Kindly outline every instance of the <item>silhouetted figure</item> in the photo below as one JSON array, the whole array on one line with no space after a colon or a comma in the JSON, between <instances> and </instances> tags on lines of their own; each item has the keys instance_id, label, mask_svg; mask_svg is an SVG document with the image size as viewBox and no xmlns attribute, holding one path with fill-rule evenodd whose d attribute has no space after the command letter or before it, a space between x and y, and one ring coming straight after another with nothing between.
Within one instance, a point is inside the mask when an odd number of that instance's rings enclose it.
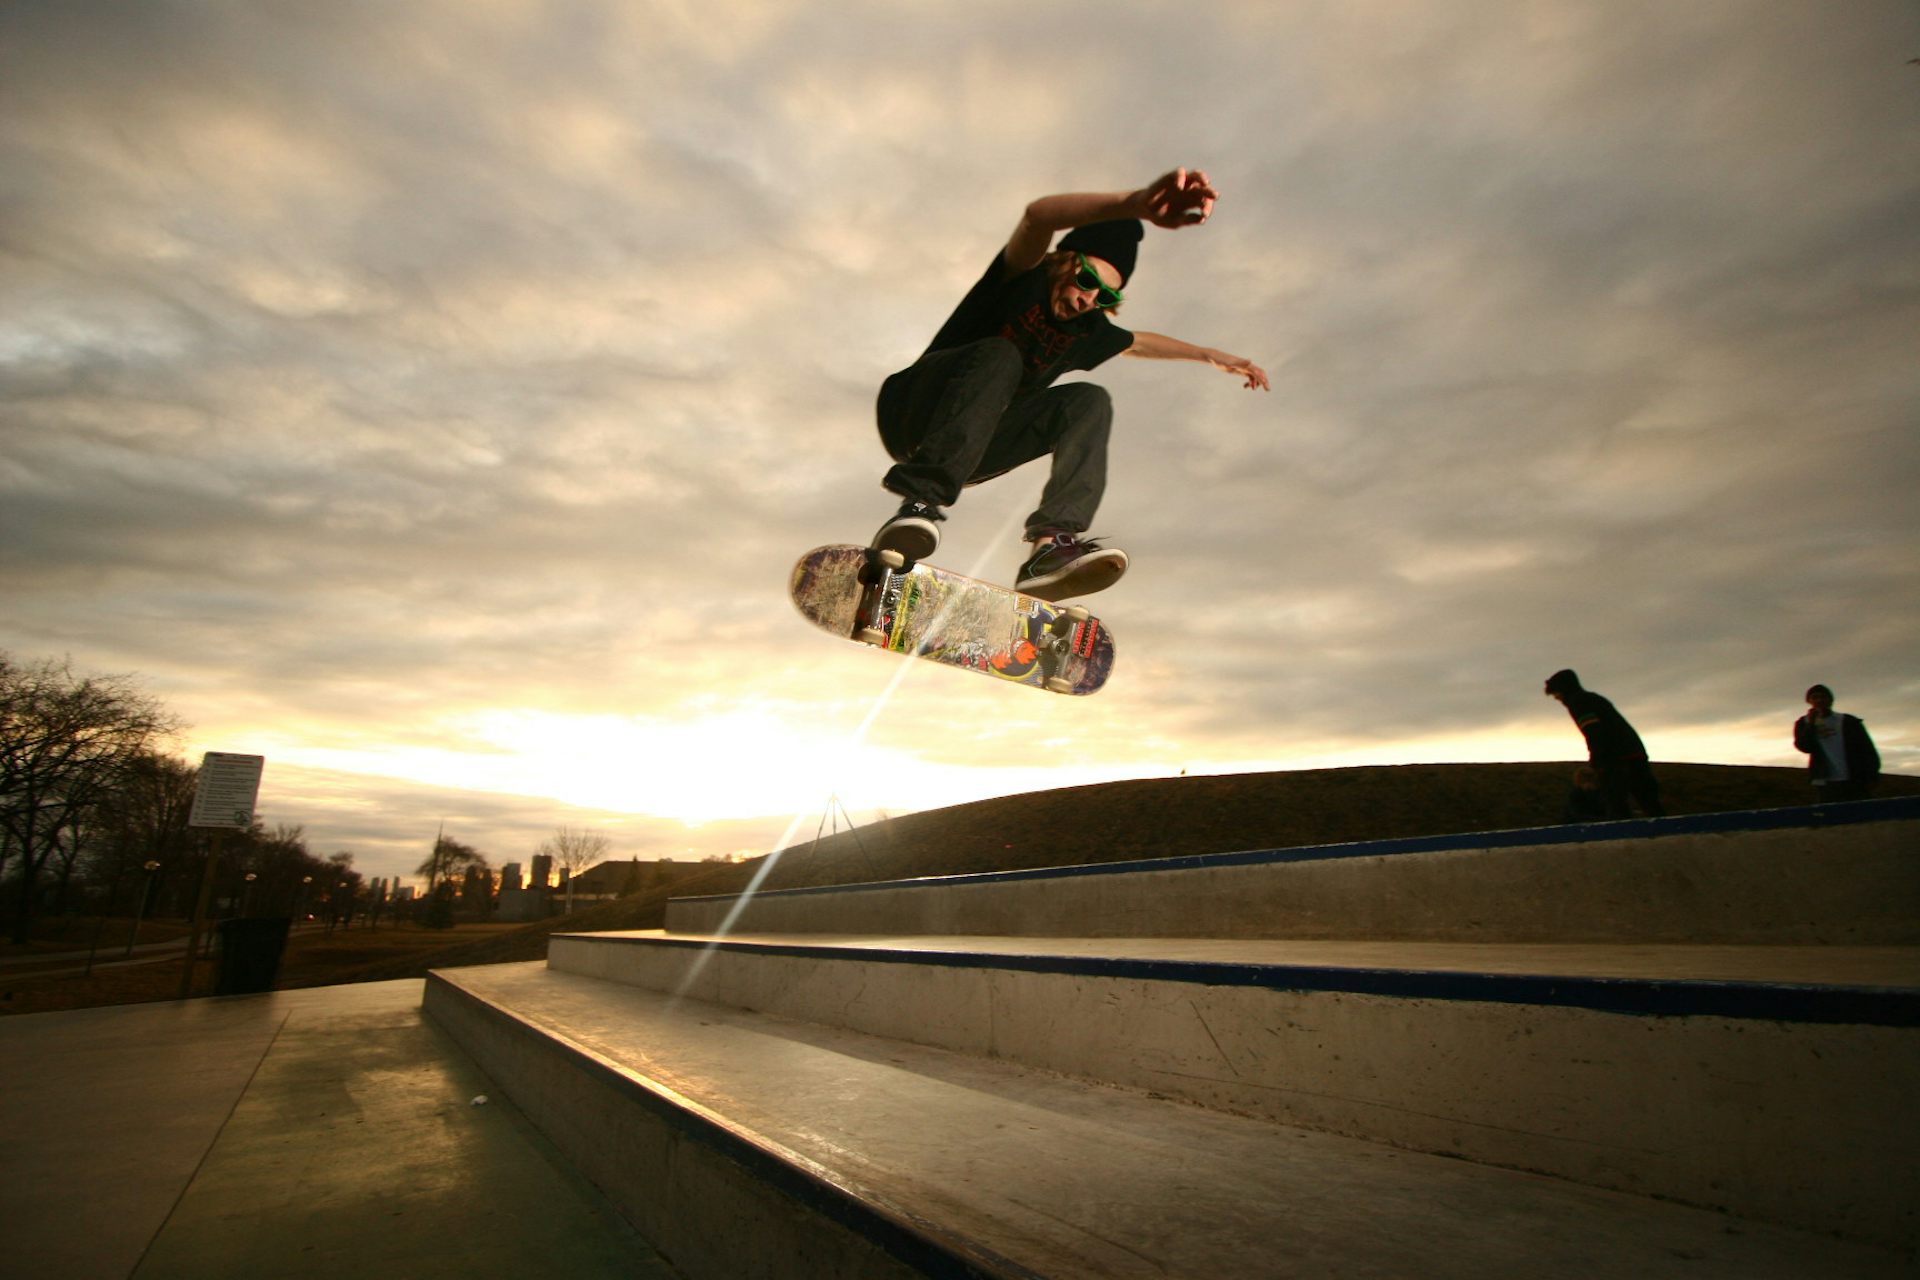
<instances>
[{"instance_id":1,"label":"silhouetted figure","mask_svg":"<svg viewBox=\"0 0 1920 1280\"><path fill-rule=\"evenodd\" d=\"M1583 765L1576 770L1564 804L1561 821L1565 823L1586 823L1606 820L1609 816L1601 786L1599 772L1590 765Z\"/></svg>"},{"instance_id":2,"label":"silhouetted figure","mask_svg":"<svg viewBox=\"0 0 1920 1280\"><path fill-rule=\"evenodd\" d=\"M1821 802L1835 802L1871 798L1880 774L1880 760L1877 749L1860 718L1833 711L1833 691L1818 683L1807 690L1805 698L1811 710L1794 722L1794 746L1810 756L1810 779Z\"/></svg>"},{"instance_id":3,"label":"silhouetted figure","mask_svg":"<svg viewBox=\"0 0 1920 1280\"><path fill-rule=\"evenodd\" d=\"M1583 689L1575 672L1565 668L1546 679L1544 692L1562 702L1583 734L1589 749L1589 764L1597 774L1606 819L1630 818L1629 796L1646 817L1662 816L1664 812L1645 748L1635 730L1605 697Z\"/></svg>"}]
</instances>

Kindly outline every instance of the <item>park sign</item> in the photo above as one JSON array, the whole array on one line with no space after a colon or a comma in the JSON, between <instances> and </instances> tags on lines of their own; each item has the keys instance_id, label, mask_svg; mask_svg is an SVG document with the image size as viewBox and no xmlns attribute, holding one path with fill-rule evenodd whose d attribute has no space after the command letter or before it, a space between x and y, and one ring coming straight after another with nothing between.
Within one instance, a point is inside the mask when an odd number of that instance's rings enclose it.
<instances>
[{"instance_id":1,"label":"park sign","mask_svg":"<svg viewBox=\"0 0 1920 1280\"><path fill-rule=\"evenodd\" d=\"M189 826L245 830L251 826L264 762L264 756L209 751L203 755L195 796L189 819Z\"/></svg>"}]
</instances>

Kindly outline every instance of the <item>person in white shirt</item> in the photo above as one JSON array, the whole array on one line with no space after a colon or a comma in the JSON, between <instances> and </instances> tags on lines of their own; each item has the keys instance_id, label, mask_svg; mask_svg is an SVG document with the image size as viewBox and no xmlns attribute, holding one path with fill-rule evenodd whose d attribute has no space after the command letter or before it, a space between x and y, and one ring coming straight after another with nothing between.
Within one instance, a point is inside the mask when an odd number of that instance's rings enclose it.
<instances>
[{"instance_id":1,"label":"person in white shirt","mask_svg":"<svg viewBox=\"0 0 1920 1280\"><path fill-rule=\"evenodd\" d=\"M1817 684L1809 688L1805 696L1810 710L1794 723L1794 746L1810 756L1810 778L1821 802L1870 799L1878 780L1880 768L1879 754L1863 722L1856 717L1833 711L1834 694L1826 685Z\"/></svg>"}]
</instances>

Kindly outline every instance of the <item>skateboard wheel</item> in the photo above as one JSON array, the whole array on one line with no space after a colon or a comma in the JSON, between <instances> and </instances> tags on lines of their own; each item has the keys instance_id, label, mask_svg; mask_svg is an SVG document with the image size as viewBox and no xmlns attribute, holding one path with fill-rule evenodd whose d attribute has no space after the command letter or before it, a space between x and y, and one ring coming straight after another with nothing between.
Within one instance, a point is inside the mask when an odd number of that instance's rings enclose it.
<instances>
[{"instance_id":1,"label":"skateboard wheel","mask_svg":"<svg viewBox=\"0 0 1920 1280\"><path fill-rule=\"evenodd\" d=\"M1062 609L1049 622L1047 628L1050 634L1057 636L1067 636L1077 626L1086 622L1091 616L1086 608L1078 606L1071 606Z\"/></svg>"},{"instance_id":2,"label":"skateboard wheel","mask_svg":"<svg viewBox=\"0 0 1920 1280\"><path fill-rule=\"evenodd\" d=\"M907 566L907 560L903 553L892 549L883 549L875 552L875 558L879 563L896 572L900 571Z\"/></svg>"},{"instance_id":3,"label":"skateboard wheel","mask_svg":"<svg viewBox=\"0 0 1920 1280\"><path fill-rule=\"evenodd\" d=\"M1074 689L1074 682L1061 677L1049 677L1043 685L1048 692L1059 694L1071 694Z\"/></svg>"},{"instance_id":4,"label":"skateboard wheel","mask_svg":"<svg viewBox=\"0 0 1920 1280\"><path fill-rule=\"evenodd\" d=\"M863 627L856 630L853 637L857 641L878 647L885 646L885 633L879 629L871 627Z\"/></svg>"}]
</instances>

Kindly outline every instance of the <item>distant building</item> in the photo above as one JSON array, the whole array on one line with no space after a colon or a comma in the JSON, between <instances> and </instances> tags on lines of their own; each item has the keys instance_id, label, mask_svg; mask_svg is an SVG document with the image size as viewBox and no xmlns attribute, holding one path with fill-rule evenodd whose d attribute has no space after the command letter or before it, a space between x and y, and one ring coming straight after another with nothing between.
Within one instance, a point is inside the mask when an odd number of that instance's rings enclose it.
<instances>
[{"instance_id":1,"label":"distant building","mask_svg":"<svg viewBox=\"0 0 1920 1280\"><path fill-rule=\"evenodd\" d=\"M531 861L531 876L527 888L536 890L549 888L552 884L553 860L549 854L535 854Z\"/></svg>"},{"instance_id":2,"label":"distant building","mask_svg":"<svg viewBox=\"0 0 1920 1280\"><path fill-rule=\"evenodd\" d=\"M491 872L477 866L469 869L461 881L458 895L462 909L468 913L483 918L490 916L494 909L494 880Z\"/></svg>"},{"instance_id":3,"label":"distant building","mask_svg":"<svg viewBox=\"0 0 1920 1280\"><path fill-rule=\"evenodd\" d=\"M500 874L500 891L519 890L525 887L522 865L517 862L509 862L502 867Z\"/></svg>"}]
</instances>

